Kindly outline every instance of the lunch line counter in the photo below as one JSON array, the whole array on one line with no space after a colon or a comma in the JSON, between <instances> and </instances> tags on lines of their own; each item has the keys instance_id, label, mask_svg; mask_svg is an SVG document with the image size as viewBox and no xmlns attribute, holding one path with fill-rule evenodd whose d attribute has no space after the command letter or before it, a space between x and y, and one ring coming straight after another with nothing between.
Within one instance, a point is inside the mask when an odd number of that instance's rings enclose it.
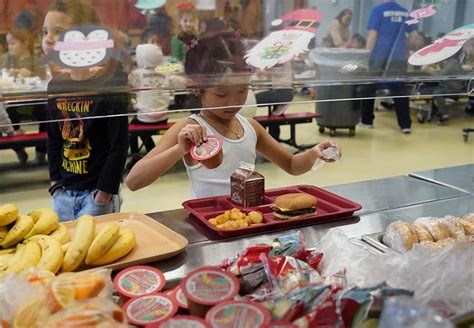
<instances>
[{"instance_id":1,"label":"lunch line counter","mask_svg":"<svg viewBox=\"0 0 474 328\"><path fill-rule=\"evenodd\" d=\"M187 238L189 242L187 249L174 257L150 265L155 266L163 272L170 287L177 283L189 272L204 265L218 265L225 259L241 252L248 246L260 243L270 244L273 239L283 234L298 231L302 231L308 248L313 247L331 228L339 228L356 243L372 252L381 252L376 248L362 241L363 236L382 233L391 222L399 220L411 222L420 217L442 217L446 215L463 216L474 211L474 196L473 185L465 182L474 182L474 164L465 165L413 173L408 176L402 176L324 187L324 189L361 204L363 208L351 217L303 227L261 233L261 234L222 240L213 239L191 218L185 209L179 209L146 214ZM439 176L443 181L436 181ZM465 178L460 178L460 174Z\"/></svg>"}]
</instances>

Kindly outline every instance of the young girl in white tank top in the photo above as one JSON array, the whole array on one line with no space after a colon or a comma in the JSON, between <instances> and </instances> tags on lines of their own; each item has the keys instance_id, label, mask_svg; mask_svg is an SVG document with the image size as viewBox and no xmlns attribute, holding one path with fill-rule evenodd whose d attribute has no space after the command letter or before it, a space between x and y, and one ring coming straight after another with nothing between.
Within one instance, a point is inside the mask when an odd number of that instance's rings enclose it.
<instances>
[{"instance_id":1,"label":"young girl in white tank top","mask_svg":"<svg viewBox=\"0 0 474 328\"><path fill-rule=\"evenodd\" d=\"M317 158L328 161L321 152L326 148L335 147L341 156L341 149L332 141L325 141L302 153L294 155L270 136L268 132L254 119L248 119L238 114L247 97L250 72L244 60L245 49L239 38L230 32L206 35L199 39L183 36L183 41L187 43L189 48L186 58L185 70L195 89L201 110L199 115L195 114L174 124L161 139L158 145L133 167L126 179L127 186L133 191L146 187L156 180L180 160L184 161L191 184L192 194L195 198L230 194L230 176L241 162L255 163L256 151L292 175L300 175L310 170ZM208 133L218 135L223 139L223 161L216 169L207 169L189 155L192 146L206 142Z\"/></svg>"}]
</instances>

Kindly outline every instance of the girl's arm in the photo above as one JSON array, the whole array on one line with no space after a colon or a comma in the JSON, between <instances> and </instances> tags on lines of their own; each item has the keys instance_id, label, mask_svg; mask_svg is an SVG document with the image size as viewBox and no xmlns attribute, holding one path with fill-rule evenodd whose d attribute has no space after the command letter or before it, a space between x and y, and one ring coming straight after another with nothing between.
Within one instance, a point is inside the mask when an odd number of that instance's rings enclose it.
<instances>
[{"instance_id":1,"label":"girl's arm","mask_svg":"<svg viewBox=\"0 0 474 328\"><path fill-rule=\"evenodd\" d=\"M333 141L325 141L310 149L309 149L302 153L296 154L291 154L264 129L258 122L253 119L249 119L249 121L255 129L257 136L257 151L291 175L300 175L306 173L311 169L317 158L327 161L322 153L323 150L330 147L336 147L340 155L342 155L341 149Z\"/></svg>"},{"instance_id":2,"label":"girl's arm","mask_svg":"<svg viewBox=\"0 0 474 328\"><path fill-rule=\"evenodd\" d=\"M193 145L201 143L201 140L207 140L206 130L193 121L188 119L184 119L174 124L163 136L157 146L142 159L133 166L125 181L131 191L135 191L151 184L177 163L176 162L186 156Z\"/></svg>"}]
</instances>

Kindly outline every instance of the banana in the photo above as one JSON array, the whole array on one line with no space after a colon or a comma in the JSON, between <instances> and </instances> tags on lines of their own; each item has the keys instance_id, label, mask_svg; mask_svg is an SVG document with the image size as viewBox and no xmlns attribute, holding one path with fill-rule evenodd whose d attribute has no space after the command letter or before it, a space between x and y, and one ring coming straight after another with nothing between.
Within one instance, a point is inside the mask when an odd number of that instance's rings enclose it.
<instances>
[{"instance_id":1,"label":"banana","mask_svg":"<svg viewBox=\"0 0 474 328\"><path fill-rule=\"evenodd\" d=\"M41 256L41 249L37 242L33 241L29 241L24 246L17 250L18 253L21 249L21 252L16 262L15 256L10 260L10 264L6 272L19 272L33 266L35 266L39 263Z\"/></svg>"},{"instance_id":2,"label":"banana","mask_svg":"<svg viewBox=\"0 0 474 328\"><path fill-rule=\"evenodd\" d=\"M9 248L0 250L0 257L1 255L14 254L16 251L16 247L11 247L13 248Z\"/></svg>"},{"instance_id":3,"label":"banana","mask_svg":"<svg viewBox=\"0 0 474 328\"><path fill-rule=\"evenodd\" d=\"M8 231L8 228L6 227L0 226L0 244L3 241Z\"/></svg>"},{"instance_id":4,"label":"banana","mask_svg":"<svg viewBox=\"0 0 474 328\"><path fill-rule=\"evenodd\" d=\"M35 235L30 238L27 242L36 242L41 249L41 256L40 260L37 265L38 268L47 270L53 273L57 273L61 267L63 260L63 253L61 245L59 241L52 237L47 235Z\"/></svg>"},{"instance_id":5,"label":"banana","mask_svg":"<svg viewBox=\"0 0 474 328\"><path fill-rule=\"evenodd\" d=\"M90 264L90 262L104 255L113 245L119 236L120 228L118 224L114 222L109 222L108 224L107 222L94 239L87 253L85 261L86 264Z\"/></svg>"},{"instance_id":6,"label":"banana","mask_svg":"<svg viewBox=\"0 0 474 328\"><path fill-rule=\"evenodd\" d=\"M5 226L15 221L18 216L19 212L19 210L16 205L12 204L5 204L0 206L0 226Z\"/></svg>"},{"instance_id":7,"label":"banana","mask_svg":"<svg viewBox=\"0 0 474 328\"><path fill-rule=\"evenodd\" d=\"M64 244L63 243L62 248L63 253L64 255L71 244L71 242L68 242Z\"/></svg>"},{"instance_id":8,"label":"banana","mask_svg":"<svg viewBox=\"0 0 474 328\"><path fill-rule=\"evenodd\" d=\"M71 240L69 231L65 225L61 223L59 223L57 229L50 234L50 236L58 240L62 245L69 242Z\"/></svg>"},{"instance_id":9,"label":"banana","mask_svg":"<svg viewBox=\"0 0 474 328\"><path fill-rule=\"evenodd\" d=\"M74 234L71 244L65 253L62 267L62 271L66 271L66 272L75 270L79 266L86 256L89 248L94 238L95 234L95 221L93 217L89 215L84 215L79 218Z\"/></svg>"},{"instance_id":10,"label":"banana","mask_svg":"<svg viewBox=\"0 0 474 328\"><path fill-rule=\"evenodd\" d=\"M47 235L58 228L59 220L58 215L53 210L49 209L37 209L27 214L32 217L35 223L33 227L29 233L25 237L25 240L34 235L42 234Z\"/></svg>"},{"instance_id":11,"label":"banana","mask_svg":"<svg viewBox=\"0 0 474 328\"><path fill-rule=\"evenodd\" d=\"M14 256L14 254L2 254L4 255L0 255L0 272L6 271L7 270L11 260Z\"/></svg>"},{"instance_id":12,"label":"banana","mask_svg":"<svg viewBox=\"0 0 474 328\"><path fill-rule=\"evenodd\" d=\"M18 243L19 242L24 239L24 238L29 232L33 227L34 223L33 218L27 215L21 215L17 220L12 228L8 232L4 239L0 244L4 249Z\"/></svg>"},{"instance_id":13,"label":"banana","mask_svg":"<svg viewBox=\"0 0 474 328\"><path fill-rule=\"evenodd\" d=\"M100 257L90 262L90 264L95 266L108 264L114 262L123 257L133 250L136 244L136 239L135 234L132 230L128 229L121 229L117 241L113 245L107 252L107 253Z\"/></svg>"}]
</instances>

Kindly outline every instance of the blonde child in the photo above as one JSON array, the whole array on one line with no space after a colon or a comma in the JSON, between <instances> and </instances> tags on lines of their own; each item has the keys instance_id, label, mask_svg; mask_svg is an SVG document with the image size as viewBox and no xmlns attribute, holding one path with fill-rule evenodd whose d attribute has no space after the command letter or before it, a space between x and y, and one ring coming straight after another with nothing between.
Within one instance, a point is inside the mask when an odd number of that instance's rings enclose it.
<instances>
[{"instance_id":1,"label":"blonde child","mask_svg":"<svg viewBox=\"0 0 474 328\"><path fill-rule=\"evenodd\" d=\"M178 35L173 36L171 43L172 50L171 54L172 60L177 61L184 61L186 54L187 48L185 44L179 39L179 35L183 33L186 34L191 34L195 32L196 19L195 18L195 10L193 4L189 3L180 3L177 5L179 22L180 32Z\"/></svg>"}]
</instances>

